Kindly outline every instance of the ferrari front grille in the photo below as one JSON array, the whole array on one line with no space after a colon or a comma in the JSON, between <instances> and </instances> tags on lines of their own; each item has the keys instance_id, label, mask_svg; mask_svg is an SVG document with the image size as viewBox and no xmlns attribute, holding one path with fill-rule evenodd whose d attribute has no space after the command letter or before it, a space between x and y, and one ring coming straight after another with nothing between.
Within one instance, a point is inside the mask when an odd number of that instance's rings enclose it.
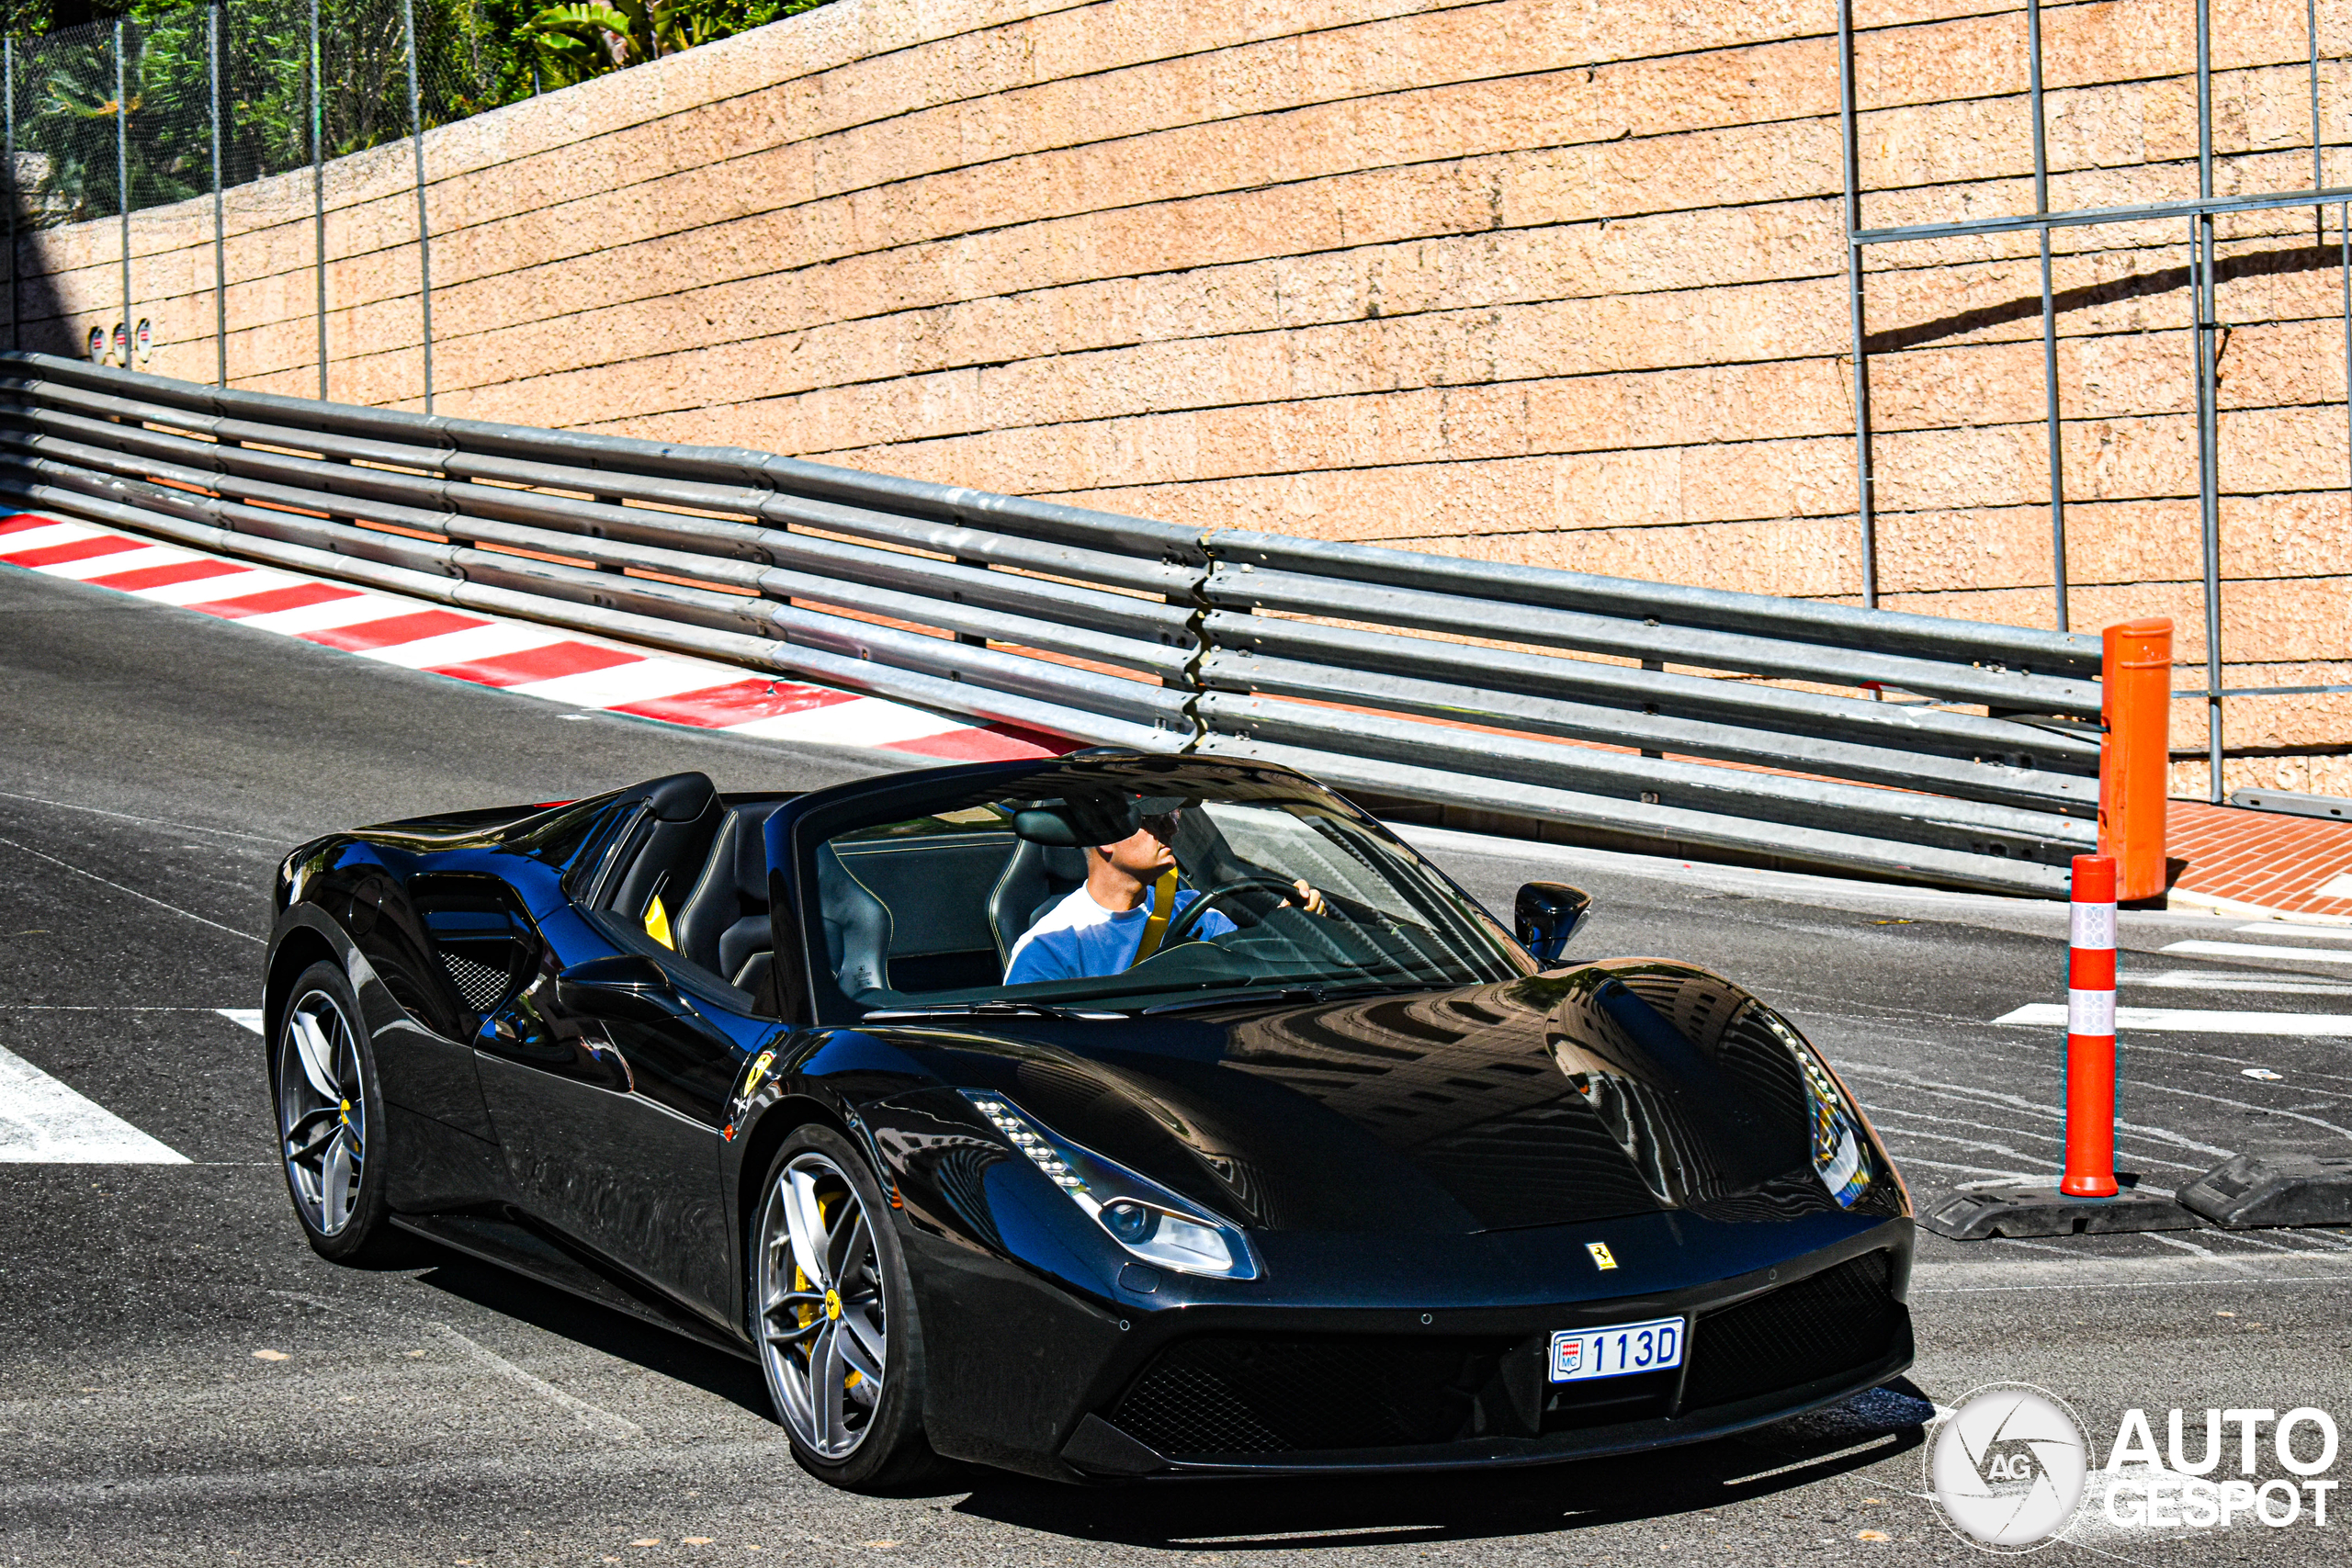
<instances>
[{"instance_id":1,"label":"ferrari front grille","mask_svg":"<svg viewBox=\"0 0 2352 1568\"><path fill-rule=\"evenodd\" d=\"M1495 1432L1502 1400L1497 1370L1508 1340L1348 1337L1280 1339L1218 1336L1180 1341L1160 1351L1123 1397L1112 1418L1124 1431L1171 1458L1261 1455L1438 1444Z\"/></svg>"},{"instance_id":2,"label":"ferrari front grille","mask_svg":"<svg viewBox=\"0 0 2352 1568\"><path fill-rule=\"evenodd\" d=\"M1892 1296L1889 1254L1876 1250L1808 1278L1697 1318L1681 1404L1686 1411L1724 1404L1808 1383L1882 1360L1894 1349L1902 1327L1904 1309Z\"/></svg>"}]
</instances>

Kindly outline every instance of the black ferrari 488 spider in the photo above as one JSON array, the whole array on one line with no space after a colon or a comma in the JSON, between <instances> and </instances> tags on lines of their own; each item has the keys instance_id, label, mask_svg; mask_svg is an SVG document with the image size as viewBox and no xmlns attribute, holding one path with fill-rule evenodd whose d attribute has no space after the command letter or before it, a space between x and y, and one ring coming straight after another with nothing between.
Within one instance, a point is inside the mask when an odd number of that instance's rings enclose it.
<instances>
[{"instance_id":1,"label":"black ferrari 488 spider","mask_svg":"<svg viewBox=\"0 0 2352 1568\"><path fill-rule=\"evenodd\" d=\"M1764 1423L1873 1387L1909 1364L1910 1203L1883 1146L1829 1065L1782 1016L1727 979L1671 959L1561 960L1586 898L1555 883L1521 889L1513 932L1378 821L1295 772L1269 765L1096 750L1064 759L925 770L802 794L722 795L691 773L571 803L455 813L326 837L295 850L279 869L265 999L277 1128L296 1213L328 1258L384 1258L412 1232L757 1360L799 1461L835 1485L897 1485L944 1456L1067 1481L1510 1465L1691 1441Z\"/></svg>"}]
</instances>

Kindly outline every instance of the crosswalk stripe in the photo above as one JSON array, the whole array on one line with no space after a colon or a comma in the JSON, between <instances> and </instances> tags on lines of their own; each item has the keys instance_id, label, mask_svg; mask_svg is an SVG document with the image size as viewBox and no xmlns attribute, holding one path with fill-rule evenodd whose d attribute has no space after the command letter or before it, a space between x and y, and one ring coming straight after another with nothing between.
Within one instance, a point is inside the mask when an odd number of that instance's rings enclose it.
<instances>
[{"instance_id":1,"label":"crosswalk stripe","mask_svg":"<svg viewBox=\"0 0 2352 1568\"><path fill-rule=\"evenodd\" d=\"M2282 959L2331 964L2352 964L2352 951L2296 947L2275 944L2245 943L2195 940L2185 940L2166 944L2159 951L2222 957Z\"/></svg>"},{"instance_id":2,"label":"crosswalk stripe","mask_svg":"<svg viewBox=\"0 0 2352 1568\"><path fill-rule=\"evenodd\" d=\"M188 1164L186 1157L6 1049L0 1047L0 1163Z\"/></svg>"},{"instance_id":3,"label":"crosswalk stripe","mask_svg":"<svg viewBox=\"0 0 2352 1568\"><path fill-rule=\"evenodd\" d=\"M2318 926L2270 921L2258 921L2233 927L2236 933L2302 938L2346 942L2352 942L2352 927Z\"/></svg>"},{"instance_id":4,"label":"crosswalk stripe","mask_svg":"<svg viewBox=\"0 0 2352 1568\"><path fill-rule=\"evenodd\" d=\"M2352 1016L2308 1013L2119 1007L2115 1021L2118 1032L2143 1031L2335 1038L2352 1037ZM2038 1003L2020 1007L1992 1021L1996 1024L2065 1027L2068 1010L2063 1004Z\"/></svg>"},{"instance_id":5,"label":"crosswalk stripe","mask_svg":"<svg viewBox=\"0 0 2352 1568\"><path fill-rule=\"evenodd\" d=\"M2215 991L2250 991L2270 994L2335 995L2352 996L2352 985L2311 981L2296 981L2267 975L2250 975L2186 970L2170 970L2153 975L2125 975L2118 977L2120 985Z\"/></svg>"}]
</instances>

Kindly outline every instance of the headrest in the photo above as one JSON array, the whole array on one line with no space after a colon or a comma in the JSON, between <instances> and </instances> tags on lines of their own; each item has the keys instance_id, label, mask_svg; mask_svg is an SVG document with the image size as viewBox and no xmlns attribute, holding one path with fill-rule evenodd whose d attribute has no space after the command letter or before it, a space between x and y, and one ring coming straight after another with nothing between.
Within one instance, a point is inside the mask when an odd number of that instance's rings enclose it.
<instances>
[{"instance_id":1,"label":"headrest","mask_svg":"<svg viewBox=\"0 0 2352 1568\"><path fill-rule=\"evenodd\" d=\"M715 804L716 787L707 774L695 771L654 780L643 786L649 809L656 819L673 822L691 822L702 817Z\"/></svg>"}]
</instances>

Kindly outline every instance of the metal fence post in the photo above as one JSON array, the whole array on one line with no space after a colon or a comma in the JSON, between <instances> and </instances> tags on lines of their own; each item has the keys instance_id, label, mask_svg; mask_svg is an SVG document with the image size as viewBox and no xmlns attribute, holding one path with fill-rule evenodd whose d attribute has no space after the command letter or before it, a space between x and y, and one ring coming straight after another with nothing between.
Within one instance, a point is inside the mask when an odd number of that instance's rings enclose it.
<instances>
[{"instance_id":1,"label":"metal fence post","mask_svg":"<svg viewBox=\"0 0 2352 1568\"><path fill-rule=\"evenodd\" d=\"M2194 333L2199 457L2199 491L2206 644L2209 773L2209 801L2216 806L2224 803L2222 621L2219 604L2220 565L2217 467L2218 456L2218 418L2213 347L2218 311L2215 295L2213 213L2205 209L2193 218L2191 281L2196 302ZM2198 0L2196 10L2196 61L2200 201L2212 197L2212 149L2210 0Z\"/></svg>"},{"instance_id":2,"label":"metal fence post","mask_svg":"<svg viewBox=\"0 0 2352 1568\"><path fill-rule=\"evenodd\" d=\"M2051 229L2046 224L2040 229L2041 299L2045 388L2046 442L2050 474L2050 502L2056 630L2069 630L2069 604L2060 394L2057 362ZM2048 168L2040 0L2027 0L2034 183L2037 215L2048 215Z\"/></svg>"},{"instance_id":3,"label":"metal fence post","mask_svg":"<svg viewBox=\"0 0 2352 1568\"><path fill-rule=\"evenodd\" d=\"M1852 390L1856 428L1859 526L1864 606L1878 607L1874 486L1865 335L1865 290L1862 247L1852 238L1860 227L1857 111L1853 76L1852 0L1840 0L1838 17L1841 130L1843 143L1845 221L1849 238L1848 265L1852 362Z\"/></svg>"},{"instance_id":4,"label":"metal fence post","mask_svg":"<svg viewBox=\"0 0 2352 1568\"><path fill-rule=\"evenodd\" d=\"M419 46L415 26L413 0L401 0L414 164L418 243L420 255L420 300L422 336L424 410L428 415L433 412L434 395L429 231L419 73Z\"/></svg>"},{"instance_id":5,"label":"metal fence post","mask_svg":"<svg viewBox=\"0 0 2352 1568\"><path fill-rule=\"evenodd\" d=\"M128 368L134 355L130 337L132 322L132 292L130 270L130 201L127 146L128 97L124 22L118 18L114 25L114 41L116 85L115 114L118 124L118 175L120 213L122 332L124 335L122 349L123 367Z\"/></svg>"},{"instance_id":6,"label":"metal fence post","mask_svg":"<svg viewBox=\"0 0 2352 1568\"><path fill-rule=\"evenodd\" d=\"M324 230L323 164L322 55L319 0L311 0L310 11L311 144L313 168L315 264L319 398L323 401L329 399L329 345L327 321L326 250Z\"/></svg>"},{"instance_id":7,"label":"metal fence post","mask_svg":"<svg viewBox=\"0 0 2352 1568\"><path fill-rule=\"evenodd\" d=\"M223 137L220 64L220 22L224 0L213 0L208 17L208 73L209 94L213 219L215 222L216 307L216 383L227 387L225 232L223 194Z\"/></svg>"},{"instance_id":8,"label":"metal fence post","mask_svg":"<svg viewBox=\"0 0 2352 1568\"><path fill-rule=\"evenodd\" d=\"M0 38L0 96L5 96L6 138L8 261L7 267L9 330L11 349L20 349L18 314L17 214L19 199L17 178L14 70L15 56L13 37Z\"/></svg>"}]
</instances>

